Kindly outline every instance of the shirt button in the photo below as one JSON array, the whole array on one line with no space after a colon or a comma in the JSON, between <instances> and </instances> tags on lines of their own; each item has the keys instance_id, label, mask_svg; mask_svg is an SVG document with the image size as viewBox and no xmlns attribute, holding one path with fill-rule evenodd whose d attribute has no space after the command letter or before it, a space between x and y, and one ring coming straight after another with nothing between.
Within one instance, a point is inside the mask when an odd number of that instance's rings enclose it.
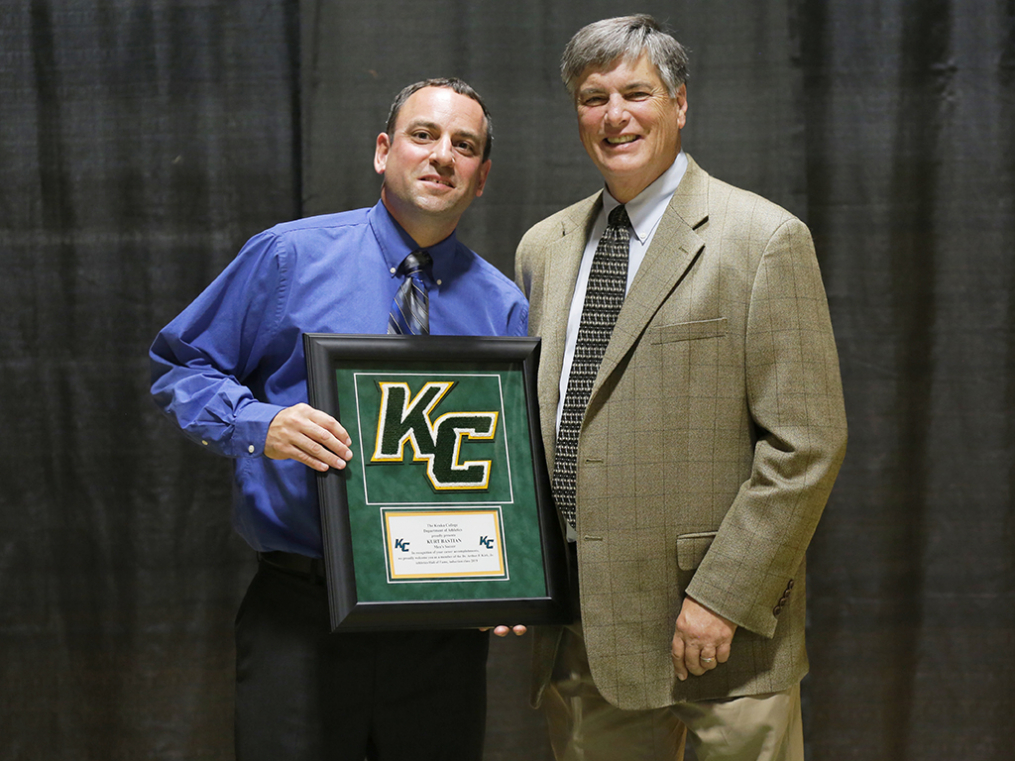
<instances>
[{"instance_id":1,"label":"shirt button","mask_svg":"<svg viewBox=\"0 0 1015 761\"><path fill-rule=\"evenodd\" d=\"M438 286L442 285L442 281L441 279L437 279L436 283L437 283Z\"/></svg>"},{"instance_id":2,"label":"shirt button","mask_svg":"<svg viewBox=\"0 0 1015 761\"><path fill-rule=\"evenodd\" d=\"M249 445L248 448L248 452L252 454L256 452L255 447L254 445Z\"/></svg>"},{"instance_id":3,"label":"shirt button","mask_svg":"<svg viewBox=\"0 0 1015 761\"><path fill-rule=\"evenodd\" d=\"M394 275L396 272L396 268L393 267L389 269L390 273Z\"/></svg>"},{"instance_id":4,"label":"shirt button","mask_svg":"<svg viewBox=\"0 0 1015 761\"><path fill-rule=\"evenodd\" d=\"M208 446L208 442L206 440L202 440L202 445L207 446Z\"/></svg>"}]
</instances>

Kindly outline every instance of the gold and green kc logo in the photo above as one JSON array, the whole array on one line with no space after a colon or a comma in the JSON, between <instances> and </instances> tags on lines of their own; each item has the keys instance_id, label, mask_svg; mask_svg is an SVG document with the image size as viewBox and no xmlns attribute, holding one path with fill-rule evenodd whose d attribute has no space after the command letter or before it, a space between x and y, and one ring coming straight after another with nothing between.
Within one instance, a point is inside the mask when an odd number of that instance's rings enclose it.
<instances>
[{"instance_id":1,"label":"gold and green kc logo","mask_svg":"<svg viewBox=\"0 0 1015 761\"><path fill-rule=\"evenodd\" d=\"M365 378L357 378L357 398L363 443L369 445L367 466L385 465L393 468L363 468L368 503L405 504L424 504L494 502L502 504L511 501L510 466L505 431L502 422L504 408L500 378L495 374L469 374L425 378L415 374L387 373L364 384Z\"/></svg>"}]
</instances>

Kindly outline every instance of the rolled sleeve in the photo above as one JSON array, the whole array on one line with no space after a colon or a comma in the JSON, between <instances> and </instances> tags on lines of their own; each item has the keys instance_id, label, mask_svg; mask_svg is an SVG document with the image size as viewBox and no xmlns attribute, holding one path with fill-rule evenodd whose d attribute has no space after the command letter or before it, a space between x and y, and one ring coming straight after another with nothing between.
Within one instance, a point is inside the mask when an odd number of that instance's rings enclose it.
<instances>
[{"instance_id":1,"label":"rolled sleeve","mask_svg":"<svg viewBox=\"0 0 1015 761\"><path fill-rule=\"evenodd\" d=\"M154 403L191 438L215 453L232 457L258 456L263 452L268 426L282 407L260 401L243 380L258 364L277 319L280 290L285 286L276 237L267 232L251 238L237 257L207 289L157 336L149 352Z\"/></svg>"}]
</instances>

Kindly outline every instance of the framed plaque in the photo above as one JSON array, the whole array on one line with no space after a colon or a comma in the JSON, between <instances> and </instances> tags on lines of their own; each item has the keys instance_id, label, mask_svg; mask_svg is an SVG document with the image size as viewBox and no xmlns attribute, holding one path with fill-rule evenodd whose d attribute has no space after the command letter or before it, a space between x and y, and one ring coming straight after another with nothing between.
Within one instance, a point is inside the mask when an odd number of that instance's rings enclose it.
<instances>
[{"instance_id":1,"label":"framed plaque","mask_svg":"<svg viewBox=\"0 0 1015 761\"><path fill-rule=\"evenodd\" d=\"M354 456L347 468L317 475L332 629L337 630L470 627L568 622L571 610L563 538L552 501L539 426L535 379L539 347L538 339L486 337L304 334L310 404L335 416L352 436Z\"/></svg>"}]
</instances>

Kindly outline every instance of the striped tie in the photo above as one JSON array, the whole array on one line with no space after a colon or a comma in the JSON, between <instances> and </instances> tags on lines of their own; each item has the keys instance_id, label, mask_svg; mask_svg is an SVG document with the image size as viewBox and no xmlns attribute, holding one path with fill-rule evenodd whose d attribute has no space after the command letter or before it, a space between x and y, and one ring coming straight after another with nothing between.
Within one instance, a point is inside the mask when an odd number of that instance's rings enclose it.
<instances>
[{"instance_id":1,"label":"striped tie","mask_svg":"<svg viewBox=\"0 0 1015 761\"><path fill-rule=\"evenodd\" d=\"M421 250L409 254L399 266L396 274L401 274L405 278L395 295L389 316L387 334L429 335L428 302L428 294L421 276L422 272L429 269L432 263L432 259L428 252Z\"/></svg>"},{"instance_id":2,"label":"striped tie","mask_svg":"<svg viewBox=\"0 0 1015 761\"><path fill-rule=\"evenodd\" d=\"M590 273L556 443L552 489L558 509L572 527L576 527L576 481L578 438L592 388L626 294L630 234L629 227L630 221L625 208L622 204L610 213L607 228L597 246Z\"/></svg>"}]
</instances>

